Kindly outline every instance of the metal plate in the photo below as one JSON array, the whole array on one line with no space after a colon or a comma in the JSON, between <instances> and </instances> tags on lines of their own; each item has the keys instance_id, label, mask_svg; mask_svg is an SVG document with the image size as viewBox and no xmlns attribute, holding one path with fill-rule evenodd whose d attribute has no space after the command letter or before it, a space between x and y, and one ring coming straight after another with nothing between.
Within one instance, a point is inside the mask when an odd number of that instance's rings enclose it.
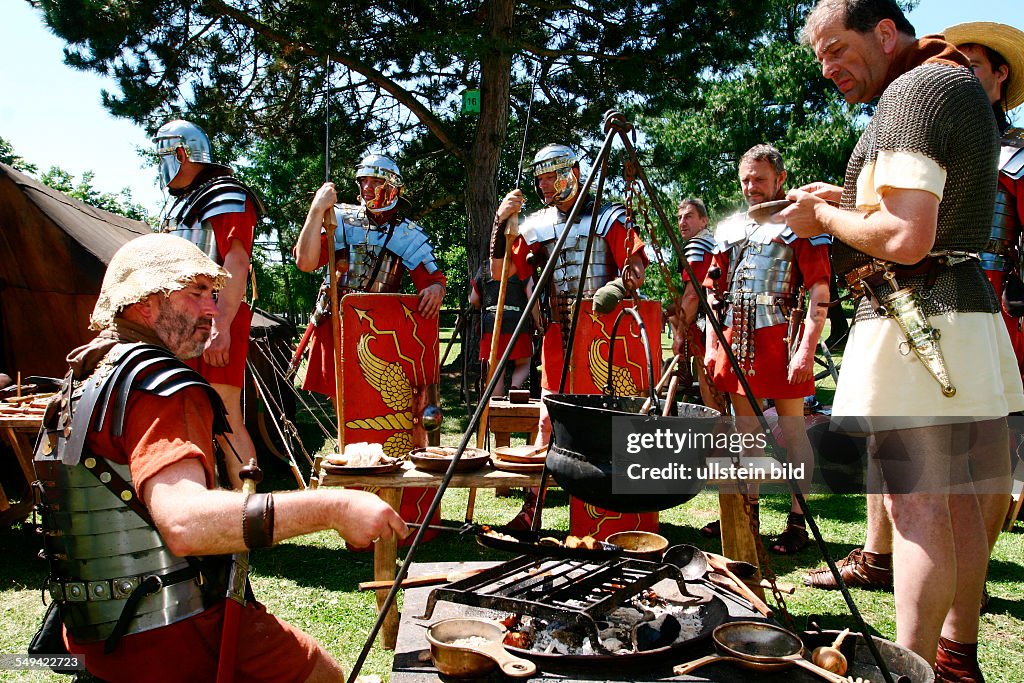
<instances>
[{"instance_id":1,"label":"metal plate","mask_svg":"<svg viewBox=\"0 0 1024 683\"><path fill-rule=\"evenodd\" d=\"M495 529L500 533L517 538L517 542L488 535L482 531L477 536L477 542L486 547L536 557L547 557L563 559L598 560L604 558L616 557L624 554L624 548L603 542L599 542L599 548L592 550L577 548L568 548L563 546L541 545L536 542L541 538L551 536L564 542L564 538L560 534L504 529Z\"/></svg>"},{"instance_id":2,"label":"metal plate","mask_svg":"<svg viewBox=\"0 0 1024 683\"><path fill-rule=\"evenodd\" d=\"M760 203L749 207L747 211L747 217L759 224L769 222L778 222L771 220L774 215L795 203L787 199L783 199Z\"/></svg>"},{"instance_id":3,"label":"metal plate","mask_svg":"<svg viewBox=\"0 0 1024 683\"><path fill-rule=\"evenodd\" d=\"M622 662L640 659L644 660L662 657L706 640L711 636L715 628L725 622L729 617L728 608L724 601L705 586L698 584L687 584L687 590L695 595L708 601L699 605L702 622L701 630L692 638L667 646L641 652L622 654L565 655L554 653L547 654L505 645L506 649L522 657L534 660L541 664L543 669L556 669L560 666L603 665L613 661Z\"/></svg>"}]
</instances>

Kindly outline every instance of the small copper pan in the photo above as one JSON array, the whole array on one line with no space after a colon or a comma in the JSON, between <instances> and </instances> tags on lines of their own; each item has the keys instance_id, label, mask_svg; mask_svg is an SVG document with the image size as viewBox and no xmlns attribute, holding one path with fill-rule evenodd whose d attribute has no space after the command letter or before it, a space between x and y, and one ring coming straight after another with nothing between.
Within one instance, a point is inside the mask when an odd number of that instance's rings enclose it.
<instances>
[{"instance_id":1,"label":"small copper pan","mask_svg":"<svg viewBox=\"0 0 1024 683\"><path fill-rule=\"evenodd\" d=\"M803 644L797 636L780 627L760 622L738 621L720 625L714 630L713 637L716 648L721 654L708 656L674 667L673 672L676 676L687 674L707 664L723 661L735 663L743 668L754 671L774 671L799 666L832 683L849 683L848 679L828 671L803 658Z\"/></svg>"},{"instance_id":2,"label":"small copper pan","mask_svg":"<svg viewBox=\"0 0 1024 683\"><path fill-rule=\"evenodd\" d=\"M484 676L494 669L497 664L507 676L521 678L533 676L537 671L537 666L531 661L514 656L505 649L503 641L508 629L496 621L476 618L453 618L439 621L429 627L426 636L434 663L440 673L448 676L464 678L476 678ZM483 642L456 645L452 643L472 638Z\"/></svg>"}]
</instances>

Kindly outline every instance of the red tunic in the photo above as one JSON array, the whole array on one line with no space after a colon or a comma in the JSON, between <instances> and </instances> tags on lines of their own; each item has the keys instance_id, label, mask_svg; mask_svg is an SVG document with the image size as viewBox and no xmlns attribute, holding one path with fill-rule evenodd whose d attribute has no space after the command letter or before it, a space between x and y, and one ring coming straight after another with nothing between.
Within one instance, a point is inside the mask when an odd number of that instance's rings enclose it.
<instances>
[{"instance_id":1,"label":"red tunic","mask_svg":"<svg viewBox=\"0 0 1024 683\"><path fill-rule=\"evenodd\" d=\"M707 279L707 273L712 263L712 254L703 251L694 254L695 258L699 256L701 260L690 260L689 263L697 279L695 284L690 284L690 279L686 269L682 268L682 280L687 283L687 288L694 286L703 286L703 282ZM691 356L703 359L706 352L704 333L699 327L695 319L688 328L689 347Z\"/></svg>"},{"instance_id":2,"label":"red tunic","mask_svg":"<svg viewBox=\"0 0 1024 683\"><path fill-rule=\"evenodd\" d=\"M231 341L228 366L220 367L209 365L201 356L186 362L189 366L196 370L212 384L221 384L241 388L244 384L245 373L252 313L249 304L243 300L240 304L230 327ZM234 240L239 240L246 252L247 256L251 259L255 225L257 221L257 215L251 200L246 199L245 211L221 214L208 219L214 232L218 253L227 254Z\"/></svg>"},{"instance_id":3,"label":"red tunic","mask_svg":"<svg viewBox=\"0 0 1024 683\"><path fill-rule=\"evenodd\" d=\"M89 434L86 445L90 451L119 463L129 462L134 485L140 493L150 477L170 465L191 458L199 459L206 473L206 486L213 489L212 414L209 401L202 389L190 387L166 398L134 392L129 399L124 435L116 438L105 432ZM166 626L123 637L112 654L104 654L104 642L75 642L65 633L69 652L84 656L89 672L111 683L132 682L142 680L166 683L215 680L223 625L223 601L196 615ZM318 659L319 646L313 638L268 613L260 603L249 603L243 609L238 637L235 679L239 681L305 681Z\"/></svg>"},{"instance_id":4,"label":"red tunic","mask_svg":"<svg viewBox=\"0 0 1024 683\"><path fill-rule=\"evenodd\" d=\"M333 327L329 316L315 328L310 337L308 363L302 389L313 391L333 397L335 392L334 340ZM418 292L434 284L446 285L446 278L440 270L428 274L425 266L421 264L409 272L414 286ZM328 263L327 236L324 232L321 236L321 255L317 267L322 267Z\"/></svg>"},{"instance_id":5,"label":"red tunic","mask_svg":"<svg viewBox=\"0 0 1024 683\"><path fill-rule=\"evenodd\" d=\"M752 372L747 374L747 380L756 398L801 398L815 394L814 379L792 385L788 379L788 350L785 340L788 325L782 324L754 330L754 356ZM799 238L789 245L793 248L796 261L797 286L802 284L809 289L814 283L827 280L832 276L827 245L814 246L808 239ZM720 391L738 394L744 393L720 343L716 346L714 355L706 360L708 374L716 388ZM712 262L720 267L723 273L729 273L729 253L715 253ZM724 328L726 339L731 345L732 337L732 328ZM712 289L715 283L706 278L703 285Z\"/></svg>"},{"instance_id":6,"label":"red tunic","mask_svg":"<svg viewBox=\"0 0 1024 683\"><path fill-rule=\"evenodd\" d=\"M1002 317L1007 328L1018 364L1024 375L1024 332L1021 327L1024 323L1024 318L1015 318L1009 315L1001 308ZM1006 192L1011 198L1011 205L1016 208L1016 212L1019 220L1024 224L1024 179L1016 181L1000 172L998 176L1000 189ZM984 271L993 287L997 298L1001 298L1003 289L1004 271ZM1020 232L1011 237L1015 244L1020 242Z\"/></svg>"},{"instance_id":7,"label":"red tunic","mask_svg":"<svg viewBox=\"0 0 1024 683\"><path fill-rule=\"evenodd\" d=\"M561 327L560 323L552 322L548 327L544 335L541 353L542 372L541 387L550 391L558 391L564 358ZM649 262L644 251L645 244L634 231L627 230L622 221L616 221L603 238L609 247L611 264L617 274L621 271L621 267L635 254L640 253L645 267ZM527 244L524 238L520 236L513 242L511 258L521 278L532 272L533 267L527 262L527 257L541 250L545 243Z\"/></svg>"},{"instance_id":8,"label":"red tunic","mask_svg":"<svg viewBox=\"0 0 1024 683\"><path fill-rule=\"evenodd\" d=\"M518 336L508 359L512 360L531 357L533 352L532 337L528 332L524 332ZM490 361L490 349L492 341L493 329L482 332L479 348L479 360ZM511 339L511 330L506 330L503 324L498 348L499 358ZM485 301L483 294L478 283L478 279L474 278L470 284L481 302ZM516 286L523 287L520 281ZM527 330L532 330L532 326L528 326Z\"/></svg>"}]
</instances>

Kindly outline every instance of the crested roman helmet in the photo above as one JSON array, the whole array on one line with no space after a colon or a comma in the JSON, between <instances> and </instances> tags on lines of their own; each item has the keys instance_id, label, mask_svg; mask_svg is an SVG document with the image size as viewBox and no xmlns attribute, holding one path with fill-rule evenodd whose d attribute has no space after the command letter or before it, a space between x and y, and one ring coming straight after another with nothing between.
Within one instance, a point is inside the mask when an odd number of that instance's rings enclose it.
<instances>
[{"instance_id":1,"label":"crested roman helmet","mask_svg":"<svg viewBox=\"0 0 1024 683\"><path fill-rule=\"evenodd\" d=\"M169 121L159 128L153 139L159 161L161 187L166 188L180 171L181 164L176 155L176 150L180 148L184 149L187 157L190 161L207 165L221 170L226 173L230 173L230 168L213 162L210 140L203 130L194 123L180 119Z\"/></svg>"},{"instance_id":2,"label":"crested roman helmet","mask_svg":"<svg viewBox=\"0 0 1024 683\"><path fill-rule=\"evenodd\" d=\"M374 198L368 201L363 198L360 187L360 200L369 212L379 213L391 210L396 206L404 186L403 178L397 164L389 158L378 154L370 154L363 158L357 166L355 175L357 186L362 178L371 177L383 180L383 184L378 187Z\"/></svg>"},{"instance_id":3,"label":"crested roman helmet","mask_svg":"<svg viewBox=\"0 0 1024 683\"><path fill-rule=\"evenodd\" d=\"M545 201L537 178L545 173L556 172L555 189L555 196L549 204L559 204L574 198L579 190L579 182L572 169L579 165L579 157L567 146L559 144L548 144L537 152L531 164L534 177L535 189L542 203Z\"/></svg>"}]
</instances>

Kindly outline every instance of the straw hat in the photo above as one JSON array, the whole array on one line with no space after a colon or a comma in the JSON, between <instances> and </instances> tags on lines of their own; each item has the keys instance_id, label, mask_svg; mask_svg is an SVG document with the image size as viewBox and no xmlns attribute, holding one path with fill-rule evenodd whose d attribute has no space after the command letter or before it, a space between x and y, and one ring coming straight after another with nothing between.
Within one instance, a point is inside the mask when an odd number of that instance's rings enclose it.
<instances>
[{"instance_id":1,"label":"straw hat","mask_svg":"<svg viewBox=\"0 0 1024 683\"><path fill-rule=\"evenodd\" d=\"M157 233L136 238L126 243L114 254L106 270L97 302L90 318L90 327L95 330L107 329L124 308L141 301L151 294L159 292L167 293L183 289L195 280L197 276L204 275L213 279L215 289L221 289L229 274L193 244L180 237L164 233Z\"/></svg>"},{"instance_id":2,"label":"straw hat","mask_svg":"<svg viewBox=\"0 0 1024 683\"><path fill-rule=\"evenodd\" d=\"M1004 104L1007 110L1013 109L1024 102L1024 32L1008 25L994 22L968 22L949 27L943 31L945 39L954 45L973 43L985 46L999 53L1008 62L1010 73Z\"/></svg>"}]
</instances>

